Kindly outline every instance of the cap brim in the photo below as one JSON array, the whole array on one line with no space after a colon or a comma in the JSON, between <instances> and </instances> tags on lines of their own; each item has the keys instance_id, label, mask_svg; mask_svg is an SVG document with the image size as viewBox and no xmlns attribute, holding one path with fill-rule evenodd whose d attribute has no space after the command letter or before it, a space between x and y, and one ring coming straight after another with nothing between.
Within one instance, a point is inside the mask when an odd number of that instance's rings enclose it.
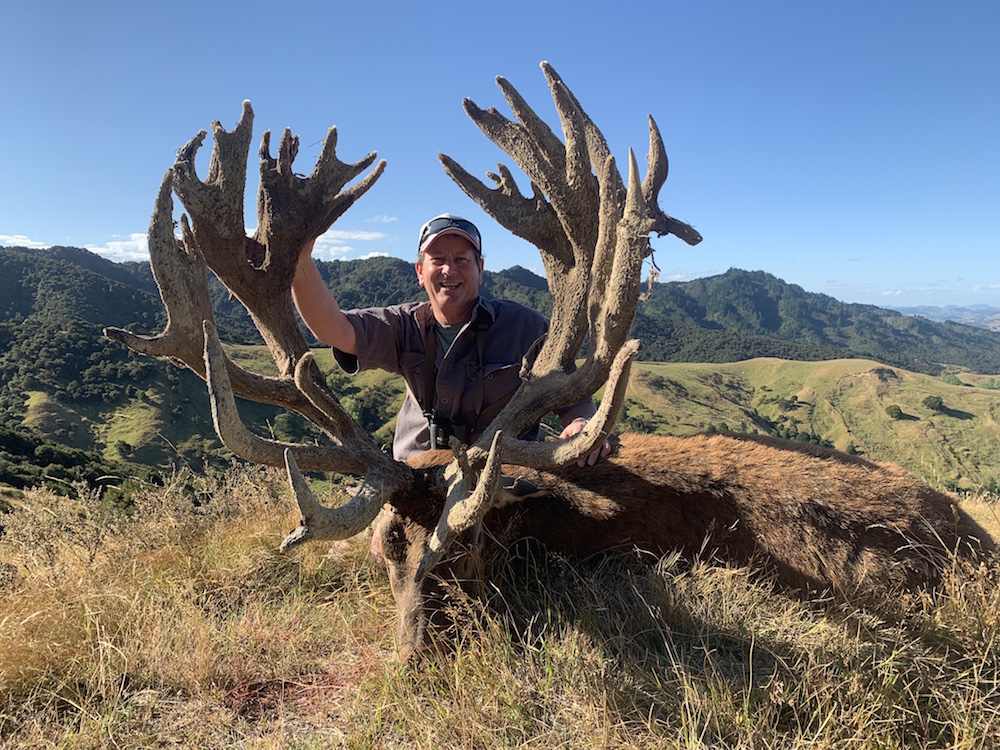
<instances>
[{"instance_id":1,"label":"cap brim","mask_svg":"<svg viewBox=\"0 0 1000 750\"><path fill-rule=\"evenodd\" d=\"M481 251L480 245L473 236L457 227L448 227L430 236L419 248L419 252L423 252L433 244L438 238L448 235L457 235L467 240L475 248L477 252Z\"/></svg>"}]
</instances>

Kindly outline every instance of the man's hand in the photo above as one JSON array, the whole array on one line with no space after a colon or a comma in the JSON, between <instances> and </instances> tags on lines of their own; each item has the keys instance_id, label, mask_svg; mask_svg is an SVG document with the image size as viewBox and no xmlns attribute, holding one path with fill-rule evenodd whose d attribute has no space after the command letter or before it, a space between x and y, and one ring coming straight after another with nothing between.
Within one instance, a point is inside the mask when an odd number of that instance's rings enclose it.
<instances>
[{"instance_id":1,"label":"man's hand","mask_svg":"<svg viewBox=\"0 0 1000 750\"><path fill-rule=\"evenodd\" d=\"M611 443L606 440L602 447L594 451L588 456L579 460L577 464L581 468L587 465L594 466L599 459L609 456L612 450ZM559 435L559 439L567 439L579 433L589 421L586 418L578 417L568 424Z\"/></svg>"}]
</instances>

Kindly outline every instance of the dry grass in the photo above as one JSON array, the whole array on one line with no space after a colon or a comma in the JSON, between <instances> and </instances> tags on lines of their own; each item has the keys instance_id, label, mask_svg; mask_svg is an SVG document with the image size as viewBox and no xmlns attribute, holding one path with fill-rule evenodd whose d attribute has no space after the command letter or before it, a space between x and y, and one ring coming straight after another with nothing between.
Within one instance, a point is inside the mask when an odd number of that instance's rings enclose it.
<instances>
[{"instance_id":1,"label":"dry grass","mask_svg":"<svg viewBox=\"0 0 1000 750\"><path fill-rule=\"evenodd\" d=\"M285 555L275 551L283 532L294 524L281 477L269 471L236 468L208 479L182 474L140 495L131 519L104 510L94 493L74 502L33 490L20 499L0 543L0 747L78 748L201 747L279 748L374 747L496 748L871 747L994 747L1000 730L1000 602L996 566L956 564L939 592L910 595L894 605L907 614L900 622L882 613L787 596L747 570L669 557L644 566L622 559L564 560L519 547L494 573L487 602L461 601L455 613L464 626L451 654L408 667L395 662L392 638L394 609L385 573L369 558L364 538Z\"/></svg>"}]
</instances>

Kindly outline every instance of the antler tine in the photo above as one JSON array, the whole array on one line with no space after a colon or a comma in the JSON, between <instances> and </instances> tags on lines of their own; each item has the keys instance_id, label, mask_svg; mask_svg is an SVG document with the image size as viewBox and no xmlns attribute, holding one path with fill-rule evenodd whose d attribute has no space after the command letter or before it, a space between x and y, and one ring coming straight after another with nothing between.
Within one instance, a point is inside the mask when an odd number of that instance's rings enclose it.
<instances>
[{"instance_id":1,"label":"antler tine","mask_svg":"<svg viewBox=\"0 0 1000 750\"><path fill-rule=\"evenodd\" d=\"M669 162L665 147L658 127L651 114L648 118L649 124L649 150L647 156L647 173L642 186L647 203L651 205L657 204L659 192L665 183L669 173Z\"/></svg>"},{"instance_id":2,"label":"antler tine","mask_svg":"<svg viewBox=\"0 0 1000 750\"><path fill-rule=\"evenodd\" d=\"M170 169L161 181L150 223L148 238L151 268L167 313L166 329L154 336L141 336L120 328L106 327L103 334L142 354L168 357L181 362L205 380L203 320L215 320L207 284L207 265L185 216L181 217L182 241L173 234L173 200L170 192L175 173ZM292 383L262 376L245 370L223 355L235 393L240 396L300 411L311 411L310 405L295 388Z\"/></svg>"},{"instance_id":3,"label":"antler tine","mask_svg":"<svg viewBox=\"0 0 1000 750\"><path fill-rule=\"evenodd\" d=\"M556 137L548 126L526 105L514 87L504 78L498 77L497 82L521 125L489 130L490 121L479 122L474 115L474 105L466 106L467 113L487 135L511 157L548 199L573 249L576 263L590 259L586 248L593 247L598 199L593 183L582 109L560 94L561 81L556 77L548 81L562 126L565 144ZM494 119L504 120L491 109Z\"/></svg>"},{"instance_id":4,"label":"antler tine","mask_svg":"<svg viewBox=\"0 0 1000 750\"><path fill-rule=\"evenodd\" d=\"M375 183L385 169L386 161L382 159L364 179L344 190L346 186L375 161L378 152L372 151L355 163L343 163L336 157L337 127L331 127L324 140L321 153L309 177L304 179L296 176L291 165L298 151L298 138L287 129L283 133L278 159L271 158L269 151L270 133L264 132L260 149L261 189L258 195L258 227L256 238L267 246L289 244L297 250L306 239L320 236L359 198ZM298 253L282 255L280 262L290 259L297 263ZM273 199L279 196L294 203L290 206L276 203Z\"/></svg>"},{"instance_id":5,"label":"antler tine","mask_svg":"<svg viewBox=\"0 0 1000 750\"><path fill-rule=\"evenodd\" d=\"M166 328L156 336L140 336L119 328L104 328L104 335L146 355L175 357L189 366L201 362L203 349L201 323L203 319L213 320L213 313L206 281L206 263L196 245L186 246L173 235L173 201L171 195L172 172L168 171L161 182L148 232L148 243L152 272L167 312ZM204 376L204 368L193 367L198 371Z\"/></svg>"},{"instance_id":6,"label":"antler tine","mask_svg":"<svg viewBox=\"0 0 1000 750\"><path fill-rule=\"evenodd\" d=\"M387 492L386 487L372 484L368 479L346 505L335 508L326 508L319 503L298 467L291 449L286 449L283 454L292 492L301 513L300 525L286 536L279 549L283 551L294 545L307 541L347 539L364 530L377 516L387 498L394 490Z\"/></svg>"},{"instance_id":7,"label":"antler tine","mask_svg":"<svg viewBox=\"0 0 1000 750\"><path fill-rule=\"evenodd\" d=\"M195 167L195 157L206 136L206 131L201 131L178 151L175 162L173 187L194 222L199 244L209 266L226 282L215 266L224 269L228 259L242 252L245 240L243 202L247 166L246 157L252 136L253 114L249 101L243 101L240 119L233 131L226 131L217 120L212 123L214 145L210 159L208 175L204 182L198 179Z\"/></svg>"},{"instance_id":8,"label":"antler tine","mask_svg":"<svg viewBox=\"0 0 1000 750\"><path fill-rule=\"evenodd\" d=\"M642 261L648 247L648 236L653 224L638 178L638 170L634 153L629 149L629 183L623 211L615 197L602 192L602 228L612 223L603 221L605 217L618 216L618 221L601 234L594 262L595 267L591 289L591 346L586 366L598 366L604 373L612 358L626 340L637 310ZM612 172L618 176L610 156L603 171L602 188L606 183L607 173Z\"/></svg>"},{"instance_id":9,"label":"antler tine","mask_svg":"<svg viewBox=\"0 0 1000 750\"><path fill-rule=\"evenodd\" d=\"M650 137L650 146L647 158L647 175L643 182L643 193L647 203L654 215L654 225L652 230L659 236L673 234L691 246L697 245L703 238L691 225L673 218L658 207L658 195L667 178L669 170L669 162L659 129L653 117L649 115Z\"/></svg>"},{"instance_id":10,"label":"antler tine","mask_svg":"<svg viewBox=\"0 0 1000 750\"><path fill-rule=\"evenodd\" d=\"M208 388L214 424L221 441L236 455L252 462L281 467L284 463L284 452L289 449L297 456L297 460L306 470L319 471L336 471L365 474L369 469L354 451L345 446L337 445L328 446L298 445L261 438L248 430L239 416L220 341L213 323L207 320L203 322L205 346L204 356L208 377Z\"/></svg>"},{"instance_id":11,"label":"antler tine","mask_svg":"<svg viewBox=\"0 0 1000 750\"><path fill-rule=\"evenodd\" d=\"M445 506L415 576L415 581L419 583L438 562L459 535L479 522L491 506L500 475L502 451L502 433L496 431L474 489L470 492L470 486L473 482L471 463L463 448L454 437L452 446L457 458L446 468L444 477L447 485Z\"/></svg>"}]
</instances>

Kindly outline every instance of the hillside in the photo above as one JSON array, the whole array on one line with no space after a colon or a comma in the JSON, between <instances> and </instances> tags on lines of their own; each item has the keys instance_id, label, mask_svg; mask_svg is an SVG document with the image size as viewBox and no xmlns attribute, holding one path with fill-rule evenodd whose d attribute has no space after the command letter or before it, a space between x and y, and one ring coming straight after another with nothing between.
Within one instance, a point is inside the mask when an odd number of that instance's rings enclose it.
<instances>
[{"instance_id":1,"label":"hillside","mask_svg":"<svg viewBox=\"0 0 1000 750\"><path fill-rule=\"evenodd\" d=\"M935 484L953 488L992 488L1000 478L995 417L1000 367L1000 334L953 323L936 323L869 306L850 305L788 285L767 273L730 270L726 274L684 283L657 284L651 300L641 305L634 332L642 339L645 364L635 369L624 428L679 432L712 429L746 430L822 442L900 463ZM61 247L43 251L0 247L0 413L6 437L0 435L0 475L25 486L48 474L68 481L74 475L66 465L89 466L87 476L113 475L115 465L223 462L229 459L213 433L204 384L187 370L137 355L100 336L103 325L127 326L147 333L161 329L165 317L146 263L113 264L82 249ZM320 263L321 274L346 307L405 301L420 295L410 263L390 258ZM402 391L399 381L374 373L348 380L335 370L328 350L317 351L322 365L350 410L381 443L391 439L392 419ZM270 363L245 312L211 276L219 327L235 358L263 372ZM485 275L484 292L548 310L546 281L517 267ZM319 438L302 420L272 407L244 403L245 419L260 432L294 440ZM920 405L925 397L937 396L946 408L933 412ZM895 403L904 418L891 419L884 410Z\"/></svg>"},{"instance_id":2,"label":"hillside","mask_svg":"<svg viewBox=\"0 0 1000 750\"><path fill-rule=\"evenodd\" d=\"M727 362L767 356L804 360L866 358L918 372L938 374L950 366L987 374L1000 374L1000 333L950 321L934 321L868 305L848 304L822 294L811 293L764 272L732 269L723 274L687 282L656 283L650 300L640 305L634 332L644 342L640 358L649 361ZM59 247L43 251L0 247L0 323L30 318L60 322L76 318L98 326L113 325L153 330L162 325L163 314L147 263L113 264L83 249ZM319 262L321 274L344 308L391 304L423 297L410 263L396 258L379 257L356 261ZM545 280L525 269L516 267L484 275L484 294L519 301L547 314L550 309ZM210 274L210 284L219 328L225 340L245 344L261 342L242 307Z\"/></svg>"},{"instance_id":3,"label":"hillside","mask_svg":"<svg viewBox=\"0 0 1000 750\"><path fill-rule=\"evenodd\" d=\"M621 429L666 434L685 434L716 430L767 434L831 446L841 450L899 464L936 487L952 490L985 489L995 494L1000 487L1000 394L996 379L966 374L945 379L885 366L874 361L856 359L804 362L765 358L721 365L666 363L642 363L633 369ZM927 406L925 400L941 399L936 409Z\"/></svg>"},{"instance_id":4,"label":"hillside","mask_svg":"<svg viewBox=\"0 0 1000 750\"><path fill-rule=\"evenodd\" d=\"M850 357L870 359L918 372L939 374L948 364L990 375L1000 371L1000 334L950 321L936 322L868 305L844 303L826 295L811 293L759 270L751 272L732 269L723 274L692 281L657 285L652 298L639 308L634 333L643 341L644 358L657 361L724 362L759 357L774 357L803 360L823 360Z\"/></svg>"}]
</instances>

